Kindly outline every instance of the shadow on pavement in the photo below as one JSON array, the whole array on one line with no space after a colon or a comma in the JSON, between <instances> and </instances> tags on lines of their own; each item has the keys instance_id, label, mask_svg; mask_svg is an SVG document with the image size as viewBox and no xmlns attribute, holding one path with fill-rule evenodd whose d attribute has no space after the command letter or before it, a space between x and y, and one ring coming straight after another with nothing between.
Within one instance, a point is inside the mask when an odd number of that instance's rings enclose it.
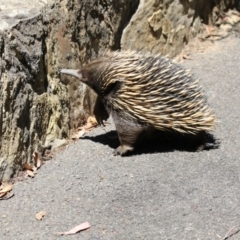
<instances>
[{"instance_id":1,"label":"shadow on pavement","mask_svg":"<svg viewBox=\"0 0 240 240\"><path fill-rule=\"evenodd\" d=\"M142 136L137 144L135 149L130 155L134 154L135 155L141 154L152 153L171 152L176 150L181 151L195 152L196 151L216 149L218 148L220 144L219 140L216 140L212 134L206 133L201 133L196 136L185 134L185 135L177 133L156 131L150 136ZM117 133L116 131L110 131L101 135L93 136L85 136L82 140L86 139L94 142L103 144L108 146L113 149L117 148L120 144Z\"/></svg>"}]
</instances>

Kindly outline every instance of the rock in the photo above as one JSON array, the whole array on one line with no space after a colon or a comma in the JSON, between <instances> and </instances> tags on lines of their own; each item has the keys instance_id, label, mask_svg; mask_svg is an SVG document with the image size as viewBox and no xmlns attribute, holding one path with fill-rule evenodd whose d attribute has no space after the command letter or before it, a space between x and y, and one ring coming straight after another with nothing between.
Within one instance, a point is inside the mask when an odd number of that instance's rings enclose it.
<instances>
[{"instance_id":1,"label":"rock","mask_svg":"<svg viewBox=\"0 0 240 240\"><path fill-rule=\"evenodd\" d=\"M68 144L68 141L65 139L60 139L52 138L50 141L50 139L46 142L48 145L42 147L45 149L49 149L54 150L64 146Z\"/></svg>"},{"instance_id":2,"label":"rock","mask_svg":"<svg viewBox=\"0 0 240 240\"><path fill-rule=\"evenodd\" d=\"M133 49L149 51L156 53L166 55L173 57L180 53L185 45L199 33L202 31L202 22L206 24L216 22L219 17L215 14L234 6L234 0L221 0L216 13L212 14L216 1L212 0L205 0L201 1L195 0L185 0L181 1L177 0L165 0L161 1L151 0L141 0L138 8L127 27L124 30L121 41L121 45L122 49Z\"/></svg>"},{"instance_id":3,"label":"rock","mask_svg":"<svg viewBox=\"0 0 240 240\"><path fill-rule=\"evenodd\" d=\"M67 67L74 68L79 67L86 62L97 57L99 53L108 49L117 50L120 45L120 37L124 27L139 4L137 0L104 1L100 4L98 0L86 1L75 1L59 0L39 3L26 0L23 4L16 0L4 2L0 0L1 5L0 18L0 89L1 93L0 102L0 129L1 133L0 146L0 181L7 181L19 171L25 163L32 161L32 152L37 152L41 155L42 146L52 145L54 147L64 144L72 129L82 125L93 111L95 96L87 87L74 79L59 75L59 68Z\"/></svg>"},{"instance_id":4,"label":"rock","mask_svg":"<svg viewBox=\"0 0 240 240\"><path fill-rule=\"evenodd\" d=\"M8 29L10 30L12 26L16 25L18 23L22 20L27 19L40 14L41 9L47 4L47 0L38 1L32 2L34 1L27 0L20 2L16 0L10 0L6 1L0 0L0 31L2 31Z\"/></svg>"}]
</instances>

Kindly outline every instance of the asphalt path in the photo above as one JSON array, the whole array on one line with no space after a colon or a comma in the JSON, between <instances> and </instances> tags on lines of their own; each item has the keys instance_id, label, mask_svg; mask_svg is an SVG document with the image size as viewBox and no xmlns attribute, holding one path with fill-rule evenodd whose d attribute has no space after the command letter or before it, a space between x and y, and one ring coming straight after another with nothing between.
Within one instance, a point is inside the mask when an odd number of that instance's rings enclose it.
<instances>
[{"instance_id":1,"label":"asphalt path","mask_svg":"<svg viewBox=\"0 0 240 240\"><path fill-rule=\"evenodd\" d=\"M135 154L127 157L113 156L112 151L118 144L113 124L95 129L84 137L57 154L54 158L43 165L34 179L28 179L14 185L14 195L11 199L0 201L0 240L31 239L131 239L168 240L199 239L203 240L224 239L240 239L240 118L240 39L233 36L216 43L203 54L193 54L192 60L188 60L183 63L185 67L191 69L195 76L199 78L208 98L209 103L214 110L219 120L214 136L220 141L219 147L208 151L194 152L186 150L159 148L150 142L150 146L143 144ZM92 226L87 230L71 236L58 236L53 233L67 230L87 220ZM47 211L46 215L41 221L35 220L35 214L40 211Z\"/></svg>"}]
</instances>

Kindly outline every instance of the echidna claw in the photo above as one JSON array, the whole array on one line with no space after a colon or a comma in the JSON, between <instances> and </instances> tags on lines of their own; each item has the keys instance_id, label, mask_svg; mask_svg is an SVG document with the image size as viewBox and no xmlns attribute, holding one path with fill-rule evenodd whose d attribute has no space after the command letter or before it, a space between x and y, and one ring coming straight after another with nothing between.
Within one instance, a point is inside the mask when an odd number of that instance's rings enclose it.
<instances>
[{"instance_id":1,"label":"echidna claw","mask_svg":"<svg viewBox=\"0 0 240 240\"><path fill-rule=\"evenodd\" d=\"M121 145L113 151L113 155L115 156L120 155L122 156L125 155L130 152L133 151L134 148L130 146L125 145Z\"/></svg>"},{"instance_id":2,"label":"echidna claw","mask_svg":"<svg viewBox=\"0 0 240 240\"><path fill-rule=\"evenodd\" d=\"M118 149L121 147L116 148L113 152L113 154L114 156L121 155L121 151Z\"/></svg>"}]
</instances>

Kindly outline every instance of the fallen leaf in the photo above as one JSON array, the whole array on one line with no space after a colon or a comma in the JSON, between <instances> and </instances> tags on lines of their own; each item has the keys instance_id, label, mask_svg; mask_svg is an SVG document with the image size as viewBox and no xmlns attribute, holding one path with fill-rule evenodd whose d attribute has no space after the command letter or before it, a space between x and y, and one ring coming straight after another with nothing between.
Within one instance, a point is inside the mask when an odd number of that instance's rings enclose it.
<instances>
[{"instance_id":1,"label":"fallen leaf","mask_svg":"<svg viewBox=\"0 0 240 240\"><path fill-rule=\"evenodd\" d=\"M9 192L13 189L13 185L9 184L5 186L4 187L4 188L0 190L0 194Z\"/></svg>"},{"instance_id":2,"label":"fallen leaf","mask_svg":"<svg viewBox=\"0 0 240 240\"><path fill-rule=\"evenodd\" d=\"M8 194L6 192L4 193L0 193L0 200L4 195Z\"/></svg>"},{"instance_id":3,"label":"fallen leaf","mask_svg":"<svg viewBox=\"0 0 240 240\"><path fill-rule=\"evenodd\" d=\"M73 134L71 138L74 140L77 139L81 138L87 131L91 131L90 130L98 125L97 121L95 117L90 117L87 119L87 123L84 126L78 127L76 132Z\"/></svg>"},{"instance_id":4,"label":"fallen leaf","mask_svg":"<svg viewBox=\"0 0 240 240\"><path fill-rule=\"evenodd\" d=\"M59 235L69 235L76 234L76 233L87 229L90 228L91 225L87 222L85 222L75 227L68 231L64 232L59 232L55 234Z\"/></svg>"},{"instance_id":5,"label":"fallen leaf","mask_svg":"<svg viewBox=\"0 0 240 240\"><path fill-rule=\"evenodd\" d=\"M81 130L76 133L72 136L72 139L78 139L82 137L86 132L86 131L83 127Z\"/></svg>"},{"instance_id":6,"label":"fallen leaf","mask_svg":"<svg viewBox=\"0 0 240 240\"><path fill-rule=\"evenodd\" d=\"M46 215L46 211L42 211L38 212L35 216L37 220L42 220L42 218Z\"/></svg>"},{"instance_id":7,"label":"fallen leaf","mask_svg":"<svg viewBox=\"0 0 240 240\"><path fill-rule=\"evenodd\" d=\"M34 165L37 169L40 168L41 164L42 166L41 161L39 157L39 154L36 152L34 152L32 156L33 156L34 160Z\"/></svg>"},{"instance_id":8,"label":"fallen leaf","mask_svg":"<svg viewBox=\"0 0 240 240\"><path fill-rule=\"evenodd\" d=\"M189 55L185 54L182 56L183 58L184 59L192 60L192 59Z\"/></svg>"},{"instance_id":9,"label":"fallen leaf","mask_svg":"<svg viewBox=\"0 0 240 240\"><path fill-rule=\"evenodd\" d=\"M7 192L9 193L4 193L1 197L1 193L0 196L0 200L7 200L15 195L14 194L13 192Z\"/></svg>"},{"instance_id":10,"label":"fallen leaf","mask_svg":"<svg viewBox=\"0 0 240 240\"><path fill-rule=\"evenodd\" d=\"M28 176L33 178L35 175L35 173L33 171L27 170L27 174Z\"/></svg>"},{"instance_id":11,"label":"fallen leaf","mask_svg":"<svg viewBox=\"0 0 240 240\"><path fill-rule=\"evenodd\" d=\"M96 118L95 117L91 117L91 116L87 119L87 123L91 123L93 125L97 125L98 124Z\"/></svg>"},{"instance_id":12,"label":"fallen leaf","mask_svg":"<svg viewBox=\"0 0 240 240\"><path fill-rule=\"evenodd\" d=\"M206 25L205 27L207 34L207 35L211 35L211 31L212 33L215 29L214 26Z\"/></svg>"},{"instance_id":13,"label":"fallen leaf","mask_svg":"<svg viewBox=\"0 0 240 240\"><path fill-rule=\"evenodd\" d=\"M11 193L10 195L10 191L13 189L13 185L9 184L5 186L4 185L0 186L0 200L5 200L13 196L15 194Z\"/></svg>"},{"instance_id":14,"label":"fallen leaf","mask_svg":"<svg viewBox=\"0 0 240 240\"><path fill-rule=\"evenodd\" d=\"M87 119L87 123L83 126L78 128L79 129L84 129L88 131L97 126L98 125L97 121L95 117L90 117Z\"/></svg>"},{"instance_id":15,"label":"fallen leaf","mask_svg":"<svg viewBox=\"0 0 240 240\"><path fill-rule=\"evenodd\" d=\"M33 171L32 165L31 167L28 163L25 163L23 166L24 171L25 170L28 170Z\"/></svg>"},{"instance_id":16,"label":"fallen leaf","mask_svg":"<svg viewBox=\"0 0 240 240\"><path fill-rule=\"evenodd\" d=\"M87 120L87 124L86 124L81 128L84 128L86 130L90 130L98 125L97 121L95 117L91 117L91 115Z\"/></svg>"},{"instance_id":17,"label":"fallen leaf","mask_svg":"<svg viewBox=\"0 0 240 240\"><path fill-rule=\"evenodd\" d=\"M33 169L33 170L34 175L37 171L37 167L34 166Z\"/></svg>"}]
</instances>

